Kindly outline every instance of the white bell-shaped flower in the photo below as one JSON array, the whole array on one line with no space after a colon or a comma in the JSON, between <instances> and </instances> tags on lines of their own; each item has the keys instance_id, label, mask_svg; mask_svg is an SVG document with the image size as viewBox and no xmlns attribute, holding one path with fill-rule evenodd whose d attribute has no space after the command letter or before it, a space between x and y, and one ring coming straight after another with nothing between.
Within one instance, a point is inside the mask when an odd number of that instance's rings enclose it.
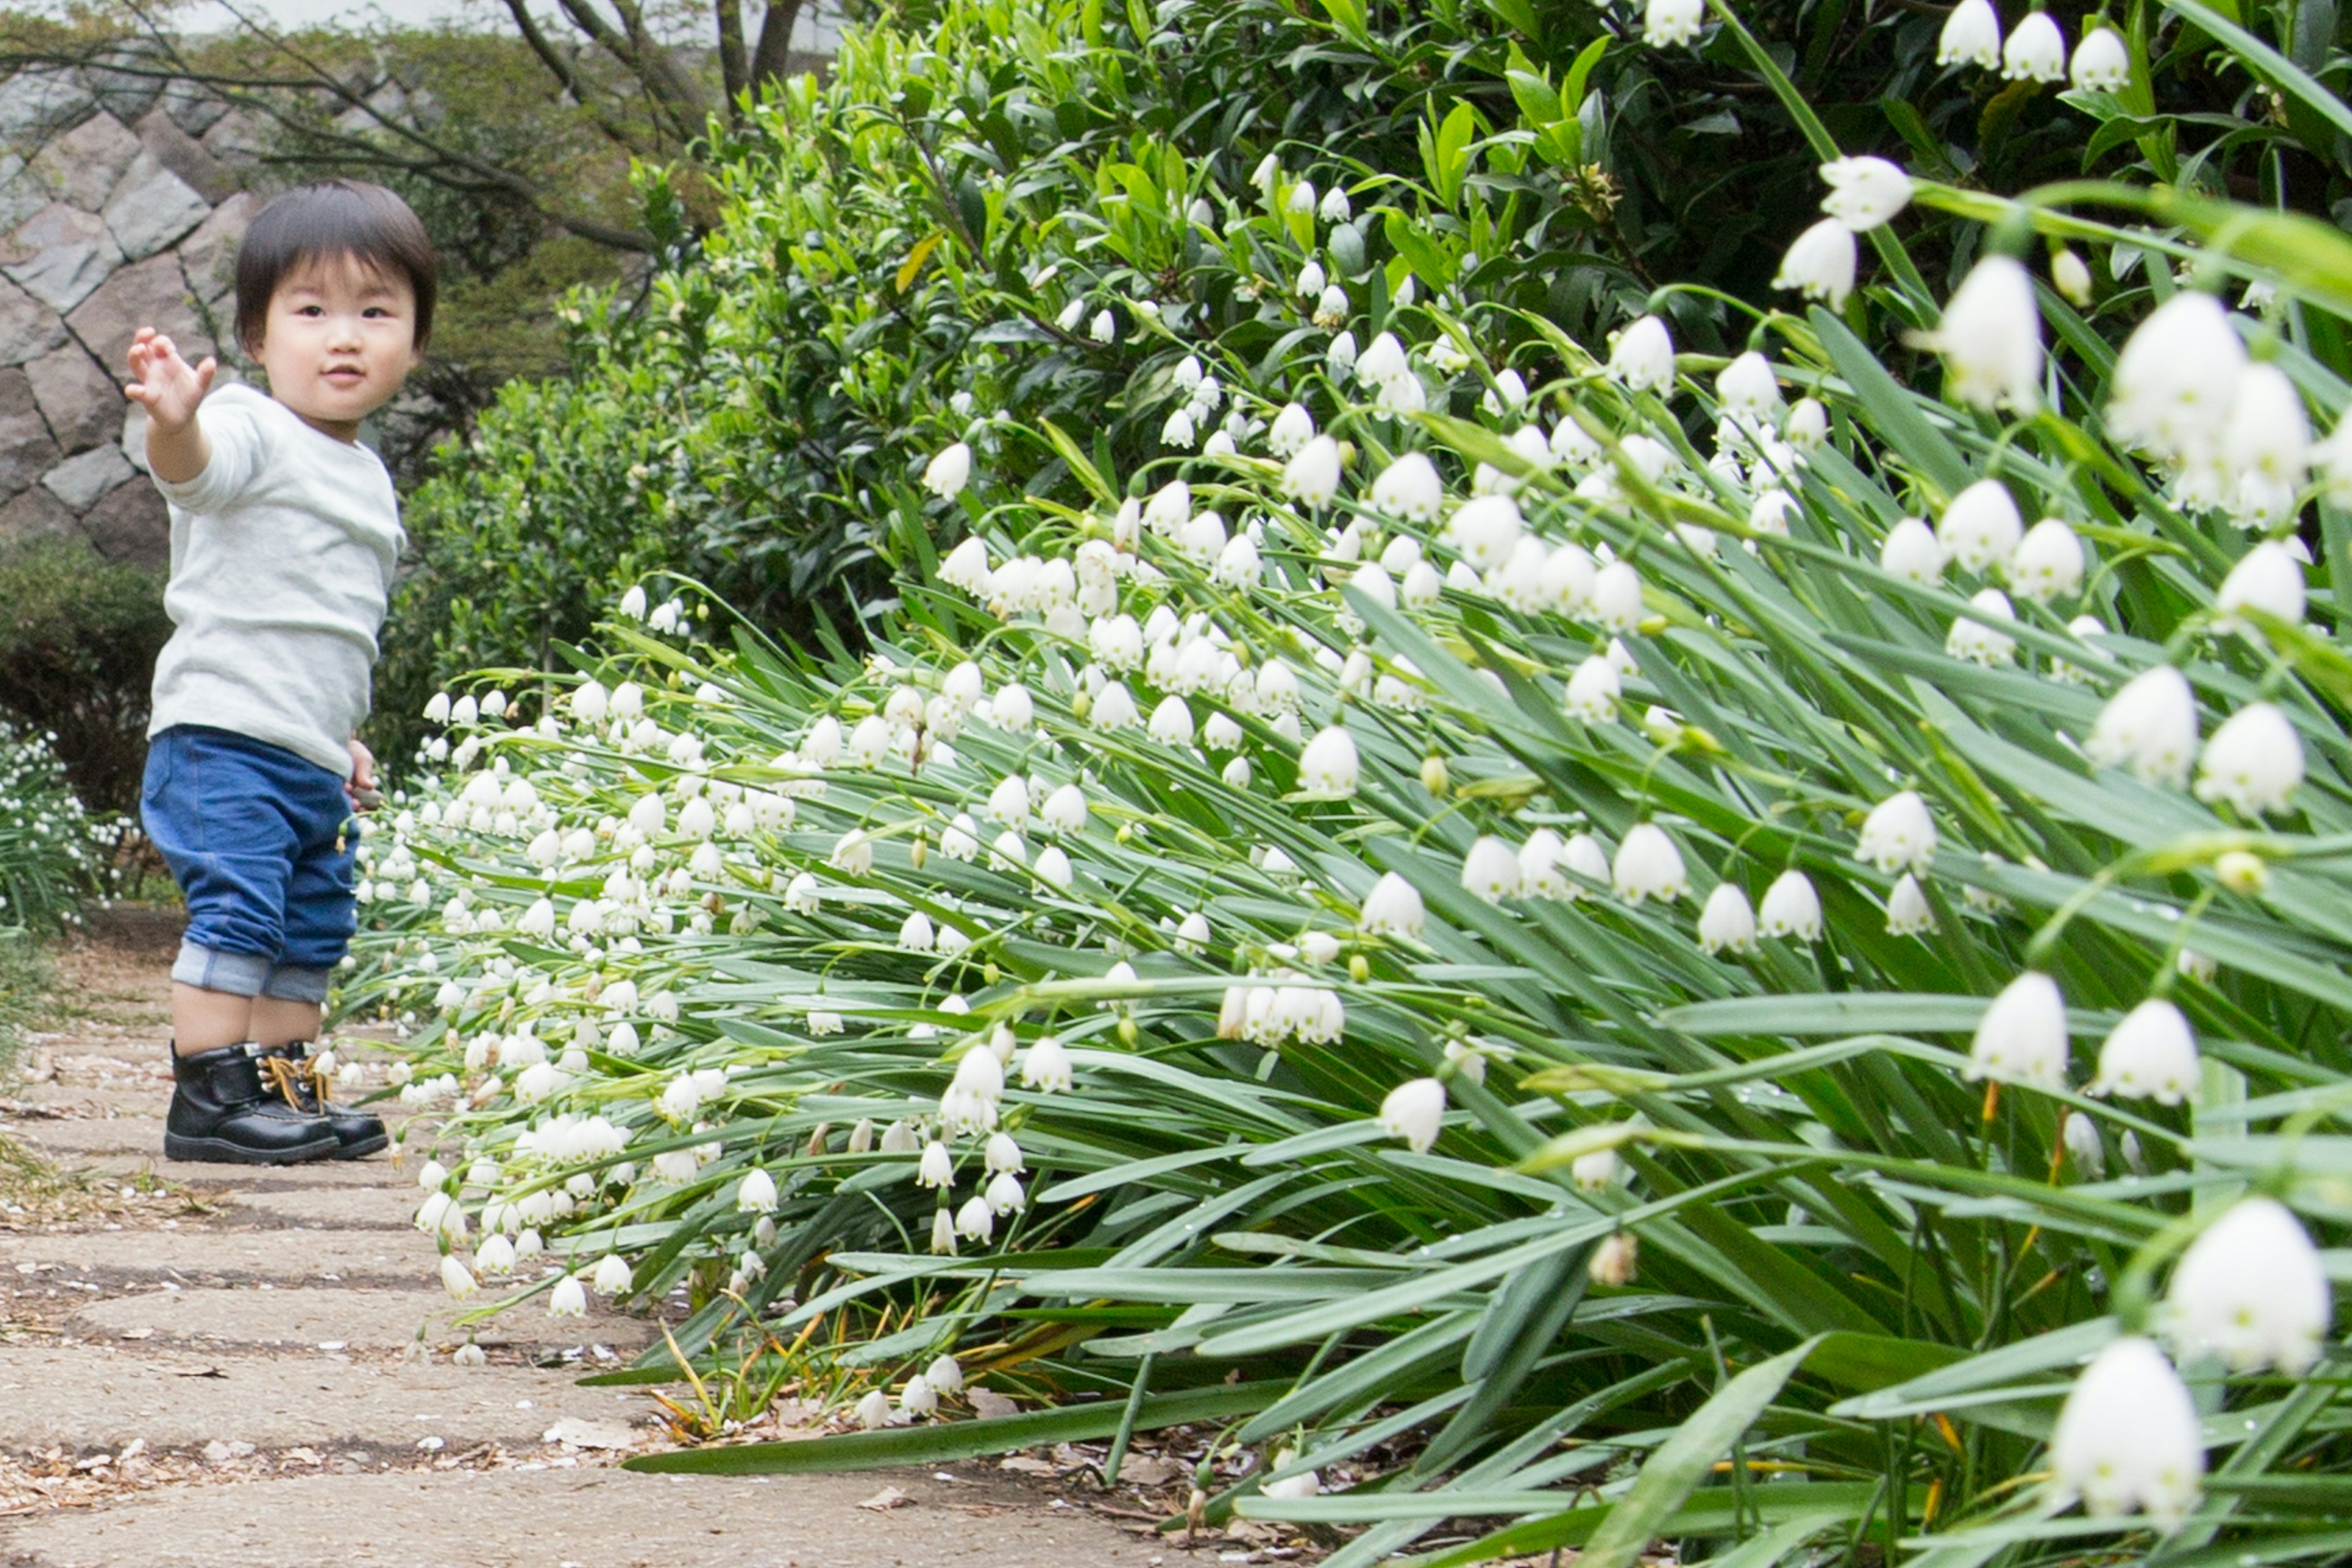
<instances>
[{"instance_id":1,"label":"white bell-shaped flower","mask_svg":"<svg viewBox=\"0 0 2352 1568\"><path fill-rule=\"evenodd\" d=\"M2047 517L2028 530L2005 565L2005 575L2012 589L2021 597L2042 605L2078 590L2085 570L2085 557L2079 537L2064 521Z\"/></svg>"},{"instance_id":2,"label":"white bell-shaped flower","mask_svg":"<svg viewBox=\"0 0 2352 1568\"><path fill-rule=\"evenodd\" d=\"M2306 609L2306 594L2302 566L2286 546L2273 540L2256 543L2230 571L2216 594L2216 607L2221 614L2215 629L2226 632L2240 629L2244 624L2237 613L2252 609L2292 624L2301 624Z\"/></svg>"},{"instance_id":3,"label":"white bell-shaped flower","mask_svg":"<svg viewBox=\"0 0 2352 1568\"><path fill-rule=\"evenodd\" d=\"M2250 363L2239 375L2221 437L2221 458L2232 470L2270 479L2289 491L2301 488L2307 477L2312 435L2303 397L2286 374L2273 363Z\"/></svg>"},{"instance_id":4,"label":"white bell-shaped flower","mask_svg":"<svg viewBox=\"0 0 2352 1568\"><path fill-rule=\"evenodd\" d=\"M1617 560L1600 569L1595 577L1590 602L1590 617L1605 630L1620 635L1638 630L1644 614L1643 587L1639 573L1630 563Z\"/></svg>"},{"instance_id":5,"label":"white bell-shaped flower","mask_svg":"<svg viewBox=\"0 0 2352 1568\"><path fill-rule=\"evenodd\" d=\"M2217 458L2221 434L2248 355L2223 306L2210 294L2182 289L2150 313L2128 337L2108 378L2107 427L2116 440L2177 462Z\"/></svg>"},{"instance_id":6,"label":"white bell-shaped flower","mask_svg":"<svg viewBox=\"0 0 2352 1568\"><path fill-rule=\"evenodd\" d=\"M1912 200L1913 184L1906 170L1885 159L1870 156L1841 157L1820 165L1819 174L1832 189L1822 204L1822 209L1856 234L1876 227L1898 215Z\"/></svg>"},{"instance_id":7,"label":"white bell-shaped flower","mask_svg":"<svg viewBox=\"0 0 2352 1568\"><path fill-rule=\"evenodd\" d=\"M1360 775L1360 765L1356 743L1346 730L1334 725L1318 731L1302 751L1298 772L1298 785L1303 791L1345 797L1356 794Z\"/></svg>"},{"instance_id":8,"label":"white bell-shaped flower","mask_svg":"<svg viewBox=\"0 0 2352 1568\"><path fill-rule=\"evenodd\" d=\"M2164 1105L2177 1105L2198 1086L2200 1070L2199 1058L2191 1027L2177 1005L2161 998L2140 1003L2121 1019L2102 1045L2097 1072L2087 1092L2135 1099L2153 1098Z\"/></svg>"},{"instance_id":9,"label":"white bell-shaped flower","mask_svg":"<svg viewBox=\"0 0 2352 1568\"><path fill-rule=\"evenodd\" d=\"M1267 449L1276 458L1287 458L1300 450L1317 435L1316 424L1309 411L1303 405L1294 402L1285 405L1276 416L1267 431Z\"/></svg>"},{"instance_id":10,"label":"white bell-shaped flower","mask_svg":"<svg viewBox=\"0 0 2352 1568\"><path fill-rule=\"evenodd\" d=\"M1890 891L1885 910L1885 930L1888 935L1904 936L1923 934L1935 931L1937 923L1932 907L1916 876L1906 871L1897 880Z\"/></svg>"},{"instance_id":11,"label":"white bell-shaped flower","mask_svg":"<svg viewBox=\"0 0 2352 1568\"><path fill-rule=\"evenodd\" d=\"M1990 668L2007 665L2014 661L2015 639L1999 628L1999 622L2014 621L2013 605L2000 589L1986 588L1970 596L1970 605L1982 614L1984 618L1956 617L1948 634L1947 653Z\"/></svg>"},{"instance_id":12,"label":"white bell-shaped flower","mask_svg":"<svg viewBox=\"0 0 2352 1568\"><path fill-rule=\"evenodd\" d=\"M2095 25L2075 47L2070 67L2072 85L2087 91L2117 91L2129 84L2130 62L2124 37L2112 26Z\"/></svg>"},{"instance_id":13,"label":"white bell-shaped flower","mask_svg":"<svg viewBox=\"0 0 2352 1568\"><path fill-rule=\"evenodd\" d=\"M1475 841L1464 860L1460 881L1465 889L1488 903L1495 903L1519 896L1522 889L1522 870L1517 852L1503 839L1491 836L1482 836Z\"/></svg>"},{"instance_id":14,"label":"white bell-shaped flower","mask_svg":"<svg viewBox=\"0 0 2352 1568\"><path fill-rule=\"evenodd\" d=\"M1697 941L1702 951L1711 956L1724 952L1751 953L1757 951L1759 931L1756 914L1744 889L1738 883L1724 881L1711 890L1697 921Z\"/></svg>"},{"instance_id":15,"label":"white bell-shaped flower","mask_svg":"<svg viewBox=\"0 0 2352 1568\"><path fill-rule=\"evenodd\" d=\"M755 1168L745 1174L739 1184L737 1194L737 1208L739 1212L766 1214L773 1213L778 1204L778 1191L772 1177L763 1170Z\"/></svg>"},{"instance_id":16,"label":"white bell-shaped flower","mask_svg":"<svg viewBox=\"0 0 2352 1568\"><path fill-rule=\"evenodd\" d=\"M965 443L959 441L941 450L929 460L922 478L923 488L943 499L953 499L964 489L971 476L972 458L972 449Z\"/></svg>"},{"instance_id":17,"label":"white bell-shaped flower","mask_svg":"<svg viewBox=\"0 0 2352 1568\"><path fill-rule=\"evenodd\" d=\"M2065 1089L2068 1035L2063 997L2054 981L2041 972L2028 971L2019 975L1990 1003L1975 1030L1966 1078L1970 1080L1988 1079L2057 1091Z\"/></svg>"},{"instance_id":18,"label":"white bell-shaped flower","mask_svg":"<svg viewBox=\"0 0 2352 1568\"><path fill-rule=\"evenodd\" d=\"M1525 534L1525 521L1515 500L1501 494L1474 497L1456 510L1446 525L1444 541L1475 569L1484 572L1502 565L1508 559Z\"/></svg>"},{"instance_id":19,"label":"white bell-shaped flower","mask_svg":"<svg viewBox=\"0 0 2352 1568\"><path fill-rule=\"evenodd\" d=\"M1953 395L1968 405L1986 411L2003 405L2026 414L2037 406L2042 362L2041 323L2030 276L2015 258L1996 255L1979 259L1948 301L1937 328L1918 340L1944 356Z\"/></svg>"},{"instance_id":20,"label":"white bell-shaped flower","mask_svg":"<svg viewBox=\"0 0 2352 1568\"><path fill-rule=\"evenodd\" d=\"M1393 461L1375 479L1370 496L1374 510L1407 521L1427 522L1433 521L1444 501L1444 487L1436 468L1428 457L1419 452L1407 452Z\"/></svg>"},{"instance_id":21,"label":"white bell-shaped flower","mask_svg":"<svg viewBox=\"0 0 2352 1568\"><path fill-rule=\"evenodd\" d=\"M1855 858L1888 873L1908 868L1924 873L1936 862L1936 822L1916 790L1901 790L1878 803L1863 820L1863 835L1855 848Z\"/></svg>"},{"instance_id":22,"label":"white bell-shaped flower","mask_svg":"<svg viewBox=\"0 0 2352 1568\"><path fill-rule=\"evenodd\" d=\"M1608 367L1610 374L1633 392L1671 390L1675 375L1674 343L1664 321L1653 315L1645 315L1613 334Z\"/></svg>"},{"instance_id":23,"label":"white bell-shaped flower","mask_svg":"<svg viewBox=\"0 0 2352 1568\"><path fill-rule=\"evenodd\" d=\"M2002 72L2007 79L2056 82L2065 79L2067 63L2064 39L2055 20L2048 13L2037 10L2029 14L2011 34L2002 47Z\"/></svg>"},{"instance_id":24,"label":"white bell-shaped flower","mask_svg":"<svg viewBox=\"0 0 2352 1568\"><path fill-rule=\"evenodd\" d=\"M1973 573L1987 574L2008 564L2021 542L2023 531L2021 517L2004 485L1988 479L1968 486L1950 502L1938 524L1936 536L1945 554Z\"/></svg>"},{"instance_id":25,"label":"white bell-shaped flower","mask_svg":"<svg viewBox=\"0 0 2352 1568\"><path fill-rule=\"evenodd\" d=\"M1617 897L1636 907L1651 899L1671 903L1688 892L1688 879L1685 864L1672 838L1654 823L1641 823L1629 829L1620 846L1611 869L1611 881Z\"/></svg>"},{"instance_id":26,"label":"white bell-shaped flower","mask_svg":"<svg viewBox=\"0 0 2352 1568\"><path fill-rule=\"evenodd\" d=\"M1793 868L1783 872L1769 886L1759 910L1760 934L1769 938L1792 936L1806 942L1819 940L1822 930L1822 910L1817 891L1808 876Z\"/></svg>"},{"instance_id":27,"label":"white bell-shaped flower","mask_svg":"<svg viewBox=\"0 0 2352 1568\"><path fill-rule=\"evenodd\" d=\"M1962 0L1947 17L1939 35L1937 65L1966 63L1988 69L1997 68L2000 63L2001 36L1999 16L1990 0Z\"/></svg>"},{"instance_id":28,"label":"white bell-shaped flower","mask_svg":"<svg viewBox=\"0 0 2352 1568\"><path fill-rule=\"evenodd\" d=\"M1605 656L1593 654L1583 660L1572 674L1566 691L1565 707L1569 715L1591 724L1609 723L1615 719L1622 685L1616 670Z\"/></svg>"},{"instance_id":29,"label":"white bell-shaped flower","mask_svg":"<svg viewBox=\"0 0 2352 1568\"><path fill-rule=\"evenodd\" d=\"M2061 1498L2080 1498L2090 1515L2108 1518L2143 1510L2162 1531L2175 1530L2200 1496L2204 1460L2200 1418L2189 1391L2154 1342L2137 1336L2116 1339L2095 1355L2066 1396L2050 1441L2049 1460Z\"/></svg>"},{"instance_id":30,"label":"white bell-shaped flower","mask_svg":"<svg viewBox=\"0 0 2352 1568\"><path fill-rule=\"evenodd\" d=\"M2299 1376L2315 1364L2332 1326L2332 1293L2319 1254L2295 1215L2272 1197L2255 1195L2242 1199L2207 1226L2187 1249L2174 1271L2167 1299L2166 1331L2183 1355L2215 1352L2233 1373L2249 1373L2273 1366L2287 1376Z\"/></svg>"},{"instance_id":31,"label":"white bell-shaped flower","mask_svg":"<svg viewBox=\"0 0 2352 1568\"><path fill-rule=\"evenodd\" d=\"M1386 1134L1404 1141L1412 1152L1426 1152L1433 1145L1441 1130L1447 1102L1445 1088L1436 1078L1420 1078L1397 1086L1384 1098L1377 1120Z\"/></svg>"},{"instance_id":32,"label":"white bell-shaped flower","mask_svg":"<svg viewBox=\"0 0 2352 1568\"><path fill-rule=\"evenodd\" d=\"M1416 888L1395 872L1383 873L1365 899L1359 916L1358 929L1368 935L1391 936L1419 940L1426 926L1425 906Z\"/></svg>"},{"instance_id":33,"label":"white bell-shaped flower","mask_svg":"<svg viewBox=\"0 0 2352 1568\"><path fill-rule=\"evenodd\" d=\"M2218 728L2203 748L2194 793L2208 802L2225 802L2245 816L2286 812L2305 772L2301 741L2285 712L2271 703L2256 702L2246 706Z\"/></svg>"},{"instance_id":34,"label":"white bell-shaped flower","mask_svg":"<svg viewBox=\"0 0 2352 1568\"><path fill-rule=\"evenodd\" d=\"M1654 47L1667 47L1687 44L1696 37L1706 18L1706 0L1646 0L1643 26L1643 42Z\"/></svg>"},{"instance_id":35,"label":"white bell-shaped flower","mask_svg":"<svg viewBox=\"0 0 2352 1568\"><path fill-rule=\"evenodd\" d=\"M1881 547L1880 566L1889 574L1924 585L1939 580L1948 562L1947 547L1937 532L1917 518L1904 517L1888 532Z\"/></svg>"},{"instance_id":36,"label":"white bell-shaped flower","mask_svg":"<svg viewBox=\"0 0 2352 1568\"><path fill-rule=\"evenodd\" d=\"M1317 436L1307 440L1286 466L1281 485L1285 495L1313 510L1329 505L1338 490L1342 469L1341 453L1338 442L1328 436Z\"/></svg>"},{"instance_id":37,"label":"white bell-shaped flower","mask_svg":"<svg viewBox=\"0 0 2352 1568\"><path fill-rule=\"evenodd\" d=\"M2197 751L2198 715L2194 693L2179 669L2168 665L2150 668L2124 686L2105 704L2083 749L2092 761L2102 766L2128 766L2145 782L2179 787L2185 784Z\"/></svg>"},{"instance_id":38,"label":"white bell-shaped flower","mask_svg":"<svg viewBox=\"0 0 2352 1568\"><path fill-rule=\"evenodd\" d=\"M1023 1055L1021 1079L1024 1086L1045 1092L1068 1092L1073 1087L1073 1065L1066 1048L1055 1036L1039 1037Z\"/></svg>"},{"instance_id":39,"label":"white bell-shaped flower","mask_svg":"<svg viewBox=\"0 0 2352 1568\"><path fill-rule=\"evenodd\" d=\"M1842 310L1855 286L1858 261L1857 247L1853 227L1833 216L1813 224L1800 234L1786 251L1772 281L1773 288L1799 291L1804 298L1822 300L1833 310Z\"/></svg>"}]
</instances>

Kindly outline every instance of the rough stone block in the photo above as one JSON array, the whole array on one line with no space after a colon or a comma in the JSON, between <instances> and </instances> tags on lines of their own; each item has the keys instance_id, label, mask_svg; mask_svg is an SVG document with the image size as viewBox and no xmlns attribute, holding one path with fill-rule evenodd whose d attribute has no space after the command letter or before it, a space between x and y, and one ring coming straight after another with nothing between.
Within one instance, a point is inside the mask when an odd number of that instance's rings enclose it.
<instances>
[{"instance_id":1,"label":"rough stone block","mask_svg":"<svg viewBox=\"0 0 2352 1568\"><path fill-rule=\"evenodd\" d=\"M35 215L49 203L50 195L38 178L27 172L25 159L10 152L0 155L0 229L12 229Z\"/></svg>"},{"instance_id":2,"label":"rough stone block","mask_svg":"<svg viewBox=\"0 0 2352 1568\"><path fill-rule=\"evenodd\" d=\"M122 257L101 216L54 202L10 234L7 249L10 263L0 270L53 310L67 313L92 294L121 265Z\"/></svg>"},{"instance_id":3,"label":"rough stone block","mask_svg":"<svg viewBox=\"0 0 2352 1568\"><path fill-rule=\"evenodd\" d=\"M124 173L142 150L139 138L112 115L101 110L71 131L51 140L29 162L27 169L38 178L56 199L92 213L103 207Z\"/></svg>"},{"instance_id":4,"label":"rough stone block","mask_svg":"<svg viewBox=\"0 0 2352 1568\"><path fill-rule=\"evenodd\" d=\"M0 369L0 496L14 498L34 485L41 474L55 466L62 455L39 413L32 385L22 368Z\"/></svg>"},{"instance_id":5,"label":"rough stone block","mask_svg":"<svg viewBox=\"0 0 2352 1568\"><path fill-rule=\"evenodd\" d=\"M12 283L0 280L0 365L15 365L41 356L63 344L68 337L61 317Z\"/></svg>"},{"instance_id":6,"label":"rough stone block","mask_svg":"<svg viewBox=\"0 0 2352 1568\"><path fill-rule=\"evenodd\" d=\"M165 108L158 108L132 127L147 152L210 203L224 201L238 188L237 182L225 165L173 120Z\"/></svg>"},{"instance_id":7,"label":"rough stone block","mask_svg":"<svg viewBox=\"0 0 2352 1568\"><path fill-rule=\"evenodd\" d=\"M48 536L71 536L77 531L77 520L74 514L42 486L35 484L0 508L0 539L26 539Z\"/></svg>"},{"instance_id":8,"label":"rough stone block","mask_svg":"<svg viewBox=\"0 0 2352 1568\"><path fill-rule=\"evenodd\" d=\"M116 486L82 516L79 527L95 549L110 561L149 567L163 567L169 561L169 513L165 503L152 483L142 478Z\"/></svg>"},{"instance_id":9,"label":"rough stone block","mask_svg":"<svg viewBox=\"0 0 2352 1568\"><path fill-rule=\"evenodd\" d=\"M128 259L140 260L169 246L199 226L211 208L204 197L152 154L143 149L125 171L101 213L119 247Z\"/></svg>"},{"instance_id":10,"label":"rough stone block","mask_svg":"<svg viewBox=\"0 0 2352 1568\"><path fill-rule=\"evenodd\" d=\"M125 458L135 468L143 475L151 472L146 453L146 437L152 422L143 405L126 400L126 409L119 444Z\"/></svg>"},{"instance_id":11,"label":"rough stone block","mask_svg":"<svg viewBox=\"0 0 2352 1568\"><path fill-rule=\"evenodd\" d=\"M120 384L79 345L69 343L25 365L25 372L50 433L65 454L79 453L117 439L128 401Z\"/></svg>"},{"instance_id":12,"label":"rough stone block","mask_svg":"<svg viewBox=\"0 0 2352 1568\"><path fill-rule=\"evenodd\" d=\"M127 351L139 327L151 325L173 339L180 353L193 364L215 351L212 339L192 306L177 254L163 253L120 268L66 318L68 326L104 367L127 366Z\"/></svg>"},{"instance_id":13,"label":"rough stone block","mask_svg":"<svg viewBox=\"0 0 2352 1568\"><path fill-rule=\"evenodd\" d=\"M159 100L158 108L190 137L199 137L213 127L228 110L228 105L207 89L194 82L180 79L167 84Z\"/></svg>"},{"instance_id":14,"label":"rough stone block","mask_svg":"<svg viewBox=\"0 0 2352 1568\"><path fill-rule=\"evenodd\" d=\"M81 79L102 108L127 123L147 113L160 98L163 83L155 77L143 72L122 69L108 64L99 64L85 68ZM134 55L128 63L138 63Z\"/></svg>"},{"instance_id":15,"label":"rough stone block","mask_svg":"<svg viewBox=\"0 0 2352 1568\"><path fill-rule=\"evenodd\" d=\"M124 458L118 446L109 443L68 458L42 476L41 484L77 514L89 509L111 490L137 478L136 472Z\"/></svg>"},{"instance_id":16,"label":"rough stone block","mask_svg":"<svg viewBox=\"0 0 2352 1568\"><path fill-rule=\"evenodd\" d=\"M0 142L27 151L51 132L86 116L97 105L94 96L68 70L27 69L0 83Z\"/></svg>"},{"instance_id":17,"label":"rough stone block","mask_svg":"<svg viewBox=\"0 0 2352 1568\"><path fill-rule=\"evenodd\" d=\"M190 292L223 318L218 323L225 331L231 326L223 305L234 293L235 258L258 204L252 193L239 192L221 203L195 231L179 245L178 252Z\"/></svg>"},{"instance_id":18,"label":"rough stone block","mask_svg":"<svg viewBox=\"0 0 2352 1568\"><path fill-rule=\"evenodd\" d=\"M231 110L199 138L205 148L222 160L232 164L252 162L273 146L274 135L268 122L259 115L245 110Z\"/></svg>"}]
</instances>

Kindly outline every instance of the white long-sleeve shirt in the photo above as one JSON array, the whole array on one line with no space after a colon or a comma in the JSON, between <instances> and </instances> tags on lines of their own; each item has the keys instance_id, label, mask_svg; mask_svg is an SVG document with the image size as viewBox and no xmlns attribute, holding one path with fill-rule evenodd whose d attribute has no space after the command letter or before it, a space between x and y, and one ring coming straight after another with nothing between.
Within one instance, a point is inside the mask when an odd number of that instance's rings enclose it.
<instances>
[{"instance_id":1,"label":"white long-sleeve shirt","mask_svg":"<svg viewBox=\"0 0 2352 1568\"><path fill-rule=\"evenodd\" d=\"M163 602L175 630L156 661L150 735L177 724L209 725L278 745L348 778L352 769L348 742L370 708L372 667L404 536L391 476L373 450L327 436L253 387L233 384L215 388L197 412L211 453L205 470L187 482L154 481L171 506L170 578Z\"/></svg>"}]
</instances>

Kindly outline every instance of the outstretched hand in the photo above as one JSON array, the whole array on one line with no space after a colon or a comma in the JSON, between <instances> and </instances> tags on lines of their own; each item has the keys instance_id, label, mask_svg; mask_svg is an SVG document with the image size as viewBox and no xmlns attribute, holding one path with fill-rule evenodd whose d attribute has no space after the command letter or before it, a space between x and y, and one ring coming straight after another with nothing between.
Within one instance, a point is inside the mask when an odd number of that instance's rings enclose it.
<instances>
[{"instance_id":1,"label":"outstretched hand","mask_svg":"<svg viewBox=\"0 0 2352 1568\"><path fill-rule=\"evenodd\" d=\"M126 396L145 407L155 425L167 432L184 428L193 420L216 374L217 360L210 355L193 367L181 355L171 339L148 327L140 328L129 351L129 363L134 380L125 387Z\"/></svg>"}]
</instances>

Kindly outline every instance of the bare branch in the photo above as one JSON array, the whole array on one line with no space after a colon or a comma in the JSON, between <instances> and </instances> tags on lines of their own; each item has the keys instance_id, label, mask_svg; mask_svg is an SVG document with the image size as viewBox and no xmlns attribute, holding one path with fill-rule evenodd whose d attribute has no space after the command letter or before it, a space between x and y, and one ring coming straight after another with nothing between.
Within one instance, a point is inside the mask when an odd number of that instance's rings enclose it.
<instances>
[{"instance_id":1,"label":"bare branch","mask_svg":"<svg viewBox=\"0 0 2352 1568\"><path fill-rule=\"evenodd\" d=\"M520 199L550 222L592 241L622 249L650 251L653 242L649 235L564 212L551 205L543 188L526 176L436 139L411 123L391 118L283 37L241 14L231 0L220 1L249 33L305 71L306 80L241 83L220 73L208 73L188 62L173 38L133 0L127 6L140 20L173 70L158 73L205 82L236 104L266 117L288 131L337 149L338 157L386 157L385 149L355 136L324 132L298 121L263 93L246 89L252 86L326 92L374 122L376 127L416 150L420 157L399 166L458 190L500 190ZM451 169L464 171L470 182L451 177Z\"/></svg>"}]
</instances>

